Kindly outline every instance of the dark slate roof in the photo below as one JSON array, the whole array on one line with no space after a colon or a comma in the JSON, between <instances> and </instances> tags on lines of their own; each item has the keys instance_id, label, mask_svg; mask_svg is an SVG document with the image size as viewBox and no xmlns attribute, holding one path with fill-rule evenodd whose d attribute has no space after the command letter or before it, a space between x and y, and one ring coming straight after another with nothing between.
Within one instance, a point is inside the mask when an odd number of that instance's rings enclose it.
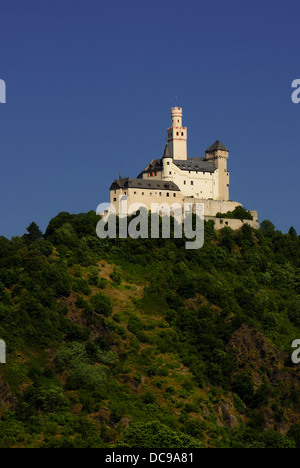
<instances>
[{"instance_id":1,"label":"dark slate roof","mask_svg":"<svg viewBox=\"0 0 300 468\"><path fill-rule=\"evenodd\" d=\"M172 157L170 153L168 144L166 144L162 158L170 158Z\"/></svg>"},{"instance_id":2,"label":"dark slate roof","mask_svg":"<svg viewBox=\"0 0 300 468\"><path fill-rule=\"evenodd\" d=\"M212 173L216 171L216 166L210 161L206 161L205 158L199 158L189 158L186 160L173 160L173 162L180 170L185 171L189 171L208 172Z\"/></svg>"},{"instance_id":3,"label":"dark slate roof","mask_svg":"<svg viewBox=\"0 0 300 468\"><path fill-rule=\"evenodd\" d=\"M170 181L163 181L155 179L150 180L146 179L136 178L125 178L123 179L115 180L112 184L109 190L116 190L120 188L124 189L129 188L135 188L149 190L157 189L161 190L180 191L179 187L174 183Z\"/></svg>"},{"instance_id":4,"label":"dark slate roof","mask_svg":"<svg viewBox=\"0 0 300 468\"><path fill-rule=\"evenodd\" d=\"M186 160L173 160L173 162L180 170L206 172L211 172L209 173L215 172L216 168L213 162L209 161L208 162L205 158L198 157L194 158L189 158ZM151 171L159 171L163 169L163 164L162 159L155 159L139 174L138 178L141 178L143 173Z\"/></svg>"},{"instance_id":5,"label":"dark slate roof","mask_svg":"<svg viewBox=\"0 0 300 468\"><path fill-rule=\"evenodd\" d=\"M228 150L225 145L224 145L218 140L217 140L206 150L206 154L207 152L211 152L219 150L226 151L228 152Z\"/></svg>"},{"instance_id":6,"label":"dark slate roof","mask_svg":"<svg viewBox=\"0 0 300 468\"><path fill-rule=\"evenodd\" d=\"M144 172L159 171L163 169L162 160L163 159L153 159L150 164L138 175L138 178L142 177L142 175Z\"/></svg>"}]
</instances>

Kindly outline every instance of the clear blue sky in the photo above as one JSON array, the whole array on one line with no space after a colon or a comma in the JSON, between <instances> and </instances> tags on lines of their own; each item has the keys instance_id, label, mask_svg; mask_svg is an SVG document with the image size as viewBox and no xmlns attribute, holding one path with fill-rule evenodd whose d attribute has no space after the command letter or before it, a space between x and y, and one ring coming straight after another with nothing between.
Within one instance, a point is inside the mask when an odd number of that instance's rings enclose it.
<instances>
[{"instance_id":1,"label":"clear blue sky","mask_svg":"<svg viewBox=\"0 0 300 468\"><path fill-rule=\"evenodd\" d=\"M231 199L242 202L248 209L258 209L260 220L269 219L285 233L292 224L300 234L299 210L300 106L291 102L291 82L300 76L299 48L300 40L300 0L251 0L185 0L120 1L84 0L5 0L0 3L0 77L7 83L7 104L0 104L0 205L1 209L0 236L22 235L30 222L34 220L44 231L49 220L62 210L77 213L95 209L100 202L108 201L109 187L121 167L123 176L135 177L151 159L162 156L167 128L170 123L170 107L174 105L174 96L178 96L177 104L183 107L184 123L188 128L188 152L190 156L203 156L206 148L218 138L230 149Z\"/></svg>"}]
</instances>

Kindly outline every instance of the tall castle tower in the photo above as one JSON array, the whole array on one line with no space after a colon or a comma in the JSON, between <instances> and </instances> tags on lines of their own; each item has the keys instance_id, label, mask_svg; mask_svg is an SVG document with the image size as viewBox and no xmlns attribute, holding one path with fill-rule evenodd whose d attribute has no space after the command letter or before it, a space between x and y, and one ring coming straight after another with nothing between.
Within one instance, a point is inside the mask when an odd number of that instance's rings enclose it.
<instances>
[{"instance_id":1,"label":"tall castle tower","mask_svg":"<svg viewBox=\"0 0 300 468\"><path fill-rule=\"evenodd\" d=\"M206 150L206 155L205 160L212 161L218 170L218 182L217 180L218 188L218 195L215 199L219 200L229 201L229 173L227 167L227 163L229 155L228 149L218 140Z\"/></svg>"},{"instance_id":2,"label":"tall castle tower","mask_svg":"<svg viewBox=\"0 0 300 468\"><path fill-rule=\"evenodd\" d=\"M173 107L175 108L171 108L171 112L172 126L167 131L167 141L169 152L172 158L176 160L187 160L187 128L182 126L182 108L178 107Z\"/></svg>"}]
</instances>

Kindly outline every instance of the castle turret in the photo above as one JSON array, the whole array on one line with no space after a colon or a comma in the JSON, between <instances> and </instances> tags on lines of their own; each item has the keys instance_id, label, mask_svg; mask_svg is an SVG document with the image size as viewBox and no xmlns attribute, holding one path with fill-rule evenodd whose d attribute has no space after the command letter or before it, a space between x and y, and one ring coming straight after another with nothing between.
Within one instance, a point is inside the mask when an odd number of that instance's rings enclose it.
<instances>
[{"instance_id":1,"label":"castle turret","mask_svg":"<svg viewBox=\"0 0 300 468\"><path fill-rule=\"evenodd\" d=\"M182 126L182 108L178 107L171 108L172 127L169 128L167 132L167 142L171 157L176 160L187 160L187 128Z\"/></svg>"},{"instance_id":2,"label":"castle turret","mask_svg":"<svg viewBox=\"0 0 300 468\"><path fill-rule=\"evenodd\" d=\"M162 175L163 179L168 179L169 181L172 177L172 162L173 160L169 149L168 144L166 144L162 158L163 169L163 173Z\"/></svg>"},{"instance_id":3,"label":"castle turret","mask_svg":"<svg viewBox=\"0 0 300 468\"><path fill-rule=\"evenodd\" d=\"M229 201L229 173L227 167L227 162L229 157L229 153L227 148L218 140L206 150L206 155L205 160L213 162L218 170L218 181L217 194L215 199L220 200Z\"/></svg>"}]
</instances>

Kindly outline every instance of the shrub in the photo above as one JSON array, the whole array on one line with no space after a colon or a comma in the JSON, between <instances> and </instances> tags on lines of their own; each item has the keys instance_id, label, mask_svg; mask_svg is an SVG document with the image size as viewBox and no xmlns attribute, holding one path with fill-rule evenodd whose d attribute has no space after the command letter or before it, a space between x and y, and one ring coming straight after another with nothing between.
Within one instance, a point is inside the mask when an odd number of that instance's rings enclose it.
<instances>
[{"instance_id":1,"label":"shrub","mask_svg":"<svg viewBox=\"0 0 300 468\"><path fill-rule=\"evenodd\" d=\"M247 404L251 404L253 400L254 396L254 384L251 376L247 374L241 373L242 374L237 374L234 378L233 384L232 387L233 387L233 391Z\"/></svg>"},{"instance_id":2,"label":"shrub","mask_svg":"<svg viewBox=\"0 0 300 468\"><path fill-rule=\"evenodd\" d=\"M144 423L134 423L127 429L125 431L118 444L118 447L149 448L202 448L205 446L197 440L187 435L178 433L172 430L168 427L156 421L152 422Z\"/></svg>"},{"instance_id":3,"label":"shrub","mask_svg":"<svg viewBox=\"0 0 300 468\"><path fill-rule=\"evenodd\" d=\"M250 212L245 209L245 208L241 206L237 206L233 211L225 213L217 213L216 217L219 218L233 219L248 220L253 220L253 217Z\"/></svg>"},{"instance_id":4,"label":"shrub","mask_svg":"<svg viewBox=\"0 0 300 468\"><path fill-rule=\"evenodd\" d=\"M99 293L91 297L91 303L93 307L95 312L102 315L107 316L111 315L113 310L110 298L104 294L103 293Z\"/></svg>"},{"instance_id":5,"label":"shrub","mask_svg":"<svg viewBox=\"0 0 300 468\"><path fill-rule=\"evenodd\" d=\"M73 367L78 364L83 362L87 362L88 358L86 350L86 346L82 343L74 342L66 345L59 350L56 355L56 363L60 369L65 366L69 366Z\"/></svg>"},{"instance_id":6,"label":"shrub","mask_svg":"<svg viewBox=\"0 0 300 468\"><path fill-rule=\"evenodd\" d=\"M96 391L102 389L106 381L106 372L104 367L98 366L94 366L87 364L82 363L75 366L75 367L71 372L69 377L67 381L67 385L69 389L85 389L91 391Z\"/></svg>"},{"instance_id":7,"label":"shrub","mask_svg":"<svg viewBox=\"0 0 300 468\"><path fill-rule=\"evenodd\" d=\"M89 268L88 281L90 285L94 286L98 286L99 280L99 272L97 268L92 266L92 267Z\"/></svg>"},{"instance_id":8,"label":"shrub","mask_svg":"<svg viewBox=\"0 0 300 468\"><path fill-rule=\"evenodd\" d=\"M82 293L86 295L90 295L91 292L88 281L83 278L82 278L78 277L80 278L75 278L73 282L73 290L76 292Z\"/></svg>"},{"instance_id":9,"label":"shrub","mask_svg":"<svg viewBox=\"0 0 300 468\"><path fill-rule=\"evenodd\" d=\"M120 285L122 281L122 273L120 268L116 267L114 267L113 273L109 276L116 285Z\"/></svg>"},{"instance_id":10,"label":"shrub","mask_svg":"<svg viewBox=\"0 0 300 468\"><path fill-rule=\"evenodd\" d=\"M199 419L194 419L187 421L187 422L184 427L184 432L188 435L197 439L199 439L203 437L206 426L205 422Z\"/></svg>"}]
</instances>

